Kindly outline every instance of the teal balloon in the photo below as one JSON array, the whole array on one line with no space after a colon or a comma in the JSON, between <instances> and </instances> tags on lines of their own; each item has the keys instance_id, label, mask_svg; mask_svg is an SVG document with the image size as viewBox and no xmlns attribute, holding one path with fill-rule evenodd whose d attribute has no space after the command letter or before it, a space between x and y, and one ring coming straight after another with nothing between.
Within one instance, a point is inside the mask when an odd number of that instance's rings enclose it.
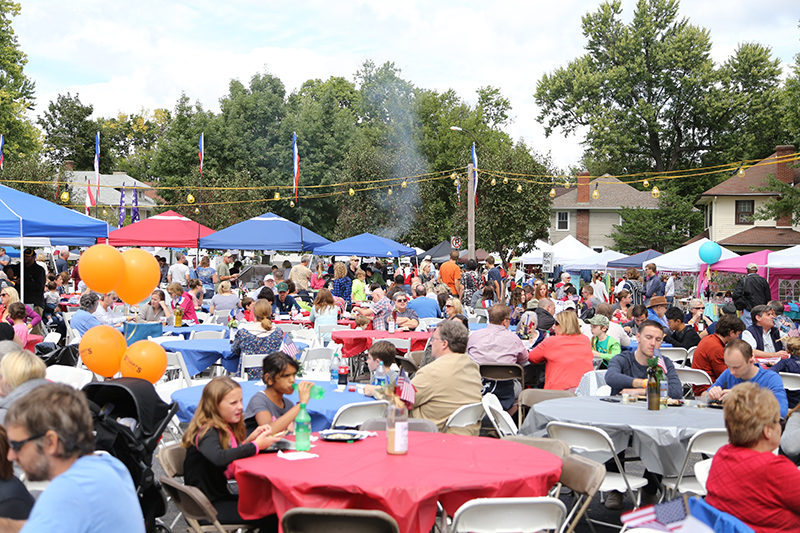
<instances>
[{"instance_id":1,"label":"teal balloon","mask_svg":"<svg viewBox=\"0 0 800 533\"><path fill-rule=\"evenodd\" d=\"M710 265L716 263L720 258L722 254L722 249L718 243L714 242L705 242L699 249L699 256L702 261Z\"/></svg>"}]
</instances>

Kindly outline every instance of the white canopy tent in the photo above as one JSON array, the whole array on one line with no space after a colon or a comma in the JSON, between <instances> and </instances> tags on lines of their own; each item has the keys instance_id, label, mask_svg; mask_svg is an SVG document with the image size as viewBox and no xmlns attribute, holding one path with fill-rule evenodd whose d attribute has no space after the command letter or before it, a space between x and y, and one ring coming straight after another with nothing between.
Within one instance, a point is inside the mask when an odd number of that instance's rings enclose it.
<instances>
[{"instance_id":1,"label":"white canopy tent","mask_svg":"<svg viewBox=\"0 0 800 533\"><path fill-rule=\"evenodd\" d=\"M542 262L543 252L548 251L552 251L553 245L541 240L536 240L533 250L522 255L519 259L520 263L524 265L531 264L541 264Z\"/></svg>"},{"instance_id":2,"label":"white canopy tent","mask_svg":"<svg viewBox=\"0 0 800 533\"><path fill-rule=\"evenodd\" d=\"M796 245L796 246L779 251L770 253L767 259L767 266L770 268L796 268L800 267L800 245Z\"/></svg>"},{"instance_id":3,"label":"white canopy tent","mask_svg":"<svg viewBox=\"0 0 800 533\"><path fill-rule=\"evenodd\" d=\"M704 269L706 264L699 258L699 250L702 245L708 242L713 242L706 238L703 238L699 240L680 248L642 263L642 269L649 263L654 263L659 271L684 272L698 272L702 269ZM720 260L739 256L735 253L721 246L722 252Z\"/></svg>"},{"instance_id":4,"label":"white canopy tent","mask_svg":"<svg viewBox=\"0 0 800 533\"><path fill-rule=\"evenodd\" d=\"M627 257L626 255L616 251L608 250L593 256L585 257L563 262L562 265L563 269L568 271L591 270L601 270L606 268L608 262Z\"/></svg>"},{"instance_id":5,"label":"white canopy tent","mask_svg":"<svg viewBox=\"0 0 800 533\"><path fill-rule=\"evenodd\" d=\"M523 264L542 264L542 253L546 251L554 252L554 264L563 264L568 261L587 260L592 260L599 254L570 235L552 246L542 241L537 240L536 245L538 249L523 255L520 259Z\"/></svg>"}]
</instances>

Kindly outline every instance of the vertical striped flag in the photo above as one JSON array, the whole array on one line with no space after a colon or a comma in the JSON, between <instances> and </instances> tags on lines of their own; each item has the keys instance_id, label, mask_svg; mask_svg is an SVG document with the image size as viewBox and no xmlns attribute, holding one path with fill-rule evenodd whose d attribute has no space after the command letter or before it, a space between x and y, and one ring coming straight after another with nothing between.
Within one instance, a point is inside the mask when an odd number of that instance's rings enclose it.
<instances>
[{"instance_id":1,"label":"vertical striped flag","mask_svg":"<svg viewBox=\"0 0 800 533\"><path fill-rule=\"evenodd\" d=\"M132 208L131 223L139 222L140 218L138 204L138 192L135 186L133 190Z\"/></svg>"},{"instance_id":2,"label":"vertical striped flag","mask_svg":"<svg viewBox=\"0 0 800 533\"><path fill-rule=\"evenodd\" d=\"M204 132L201 132L200 138L199 141L199 153L198 153L200 161L200 168L201 178L203 173L204 150Z\"/></svg>"},{"instance_id":3,"label":"vertical striped flag","mask_svg":"<svg viewBox=\"0 0 800 533\"><path fill-rule=\"evenodd\" d=\"M415 402L416 391L408 376L402 367L398 376L395 387L395 394L408 405L413 406Z\"/></svg>"},{"instance_id":4,"label":"vertical striped flag","mask_svg":"<svg viewBox=\"0 0 800 533\"><path fill-rule=\"evenodd\" d=\"M123 228L125 217L125 185L123 181L121 192L119 211L118 227Z\"/></svg>"},{"instance_id":5,"label":"vertical striped flag","mask_svg":"<svg viewBox=\"0 0 800 533\"><path fill-rule=\"evenodd\" d=\"M98 201L99 199L100 175L99 165L100 151L99 139L100 141L99 130L96 134L96 138L95 147L96 152L94 160L94 167L96 179L96 197ZM96 200L92 199L93 205L96 205Z\"/></svg>"},{"instance_id":6,"label":"vertical striped flag","mask_svg":"<svg viewBox=\"0 0 800 533\"><path fill-rule=\"evenodd\" d=\"M293 133L293 183L295 200L297 200L298 195L299 179L299 157L297 145L297 138L296 133Z\"/></svg>"},{"instance_id":7,"label":"vertical striped flag","mask_svg":"<svg viewBox=\"0 0 800 533\"><path fill-rule=\"evenodd\" d=\"M478 165L476 151L476 146L474 141L472 147L472 161L474 169L474 188L473 188L475 196L475 202L477 205L478 174Z\"/></svg>"},{"instance_id":8,"label":"vertical striped flag","mask_svg":"<svg viewBox=\"0 0 800 533\"><path fill-rule=\"evenodd\" d=\"M4 140L4 135L0 135L0 170L4 169L3 168L4 160L4 154L3 150L5 141Z\"/></svg>"},{"instance_id":9,"label":"vertical striped flag","mask_svg":"<svg viewBox=\"0 0 800 533\"><path fill-rule=\"evenodd\" d=\"M456 182L456 190L458 201L458 205L461 206L460 191L460 179L457 179Z\"/></svg>"}]
</instances>

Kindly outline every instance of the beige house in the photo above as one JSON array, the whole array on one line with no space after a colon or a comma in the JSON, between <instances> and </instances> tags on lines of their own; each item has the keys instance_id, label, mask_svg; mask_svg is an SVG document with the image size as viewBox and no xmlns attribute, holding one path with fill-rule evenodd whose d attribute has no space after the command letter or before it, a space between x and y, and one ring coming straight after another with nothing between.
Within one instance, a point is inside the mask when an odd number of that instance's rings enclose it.
<instances>
[{"instance_id":1,"label":"beige house","mask_svg":"<svg viewBox=\"0 0 800 533\"><path fill-rule=\"evenodd\" d=\"M704 210L705 222L705 231L695 238L706 237L734 251L748 253L764 249L777 250L800 244L800 228L791 224L791 217L784 217L778 220L754 220L753 214L770 200L778 196L777 192L758 190L767 186L769 177L773 176L787 184L795 185L800 183L800 170L797 166L795 148L790 145L777 147L775 153L745 170L743 175L736 174L720 184L704 192L696 204Z\"/></svg>"},{"instance_id":2,"label":"beige house","mask_svg":"<svg viewBox=\"0 0 800 533\"><path fill-rule=\"evenodd\" d=\"M571 235L594 250L600 252L613 248L614 242L610 236L614 230L613 226L622 223L619 211L623 207L642 207L650 209L657 208L658 200L648 191L640 191L612 176L606 175L590 180L588 173L578 174L578 183L576 187L555 189L557 194L552 203L550 227L550 242L554 244ZM596 190L597 198L592 197Z\"/></svg>"}]
</instances>

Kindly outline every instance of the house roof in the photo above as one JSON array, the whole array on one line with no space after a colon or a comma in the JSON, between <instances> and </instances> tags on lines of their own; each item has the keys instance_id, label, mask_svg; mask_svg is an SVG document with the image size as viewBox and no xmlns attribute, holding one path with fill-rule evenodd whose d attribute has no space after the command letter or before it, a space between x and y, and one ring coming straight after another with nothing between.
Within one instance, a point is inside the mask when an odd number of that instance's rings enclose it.
<instances>
[{"instance_id":1,"label":"house roof","mask_svg":"<svg viewBox=\"0 0 800 533\"><path fill-rule=\"evenodd\" d=\"M800 244L800 232L794 230L790 228L764 227L754 227L747 230L740 232L718 242L718 244L725 246L757 246L763 248L769 247L792 246Z\"/></svg>"},{"instance_id":2,"label":"house roof","mask_svg":"<svg viewBox=\"0 0 800 533\"><path fill-rule=\"evenodd\" d=\"M600 198L579 203L577 200L578 186L571 187L563 194L554 198L552 205L554 209L618 209L622 207L642 207L652 209L658 208L658 202L649 191L640 191L610 175L603 175L589 182L590 193L594 191L596 185Z\"/></svg>"},{"instance_id":3,"label":"house roof","mask_svg":"<svg viewBox=\"0 0 800 533\"><path fill-rule=\"evenodd\" d=\"M758 191L757 189L768 186L768 175L776 176L777 172L777 152L769 156L750 168L745 169L743 177L737 173L723 182L704 192L700 197L717 196L751 196L755 195L766 196L776 196L777 193L770 191ZM800 183L800 168L793 168L793 184Z\"/></svg>"},{"instance_id":4,"label":"house roof","mask_svg":"<svg viewBox=\"0 0 800 533\"><path fill-rule=\"evenodd\" d=\"M710 238L709 229L705 229L704 231L697 235L684 242L683 245L685 245L690 244L699 240L704 239L702 238L708 239Z\"/></svg>"},{"instance_id":5,"label":"house roof","mask_svg":"<svg viewBox=\"0 0 800 533\"><path fill-rule=\"evenodd\" d=\"M155 201L146 194L151 186L124 173L100 174L100 191L99 198L95 198L98 205L104 205L119 206L123 183L126 188L125 206L132 206L133 197L131 187L137 187L145 193L138 198L138 207L149 208L156 205ZM95 176L94 171L72 171L72 178L74 203L82 204L85 200L87 183L91 183L93 195L97 195Z\"/></svg>"}]
</instances>

